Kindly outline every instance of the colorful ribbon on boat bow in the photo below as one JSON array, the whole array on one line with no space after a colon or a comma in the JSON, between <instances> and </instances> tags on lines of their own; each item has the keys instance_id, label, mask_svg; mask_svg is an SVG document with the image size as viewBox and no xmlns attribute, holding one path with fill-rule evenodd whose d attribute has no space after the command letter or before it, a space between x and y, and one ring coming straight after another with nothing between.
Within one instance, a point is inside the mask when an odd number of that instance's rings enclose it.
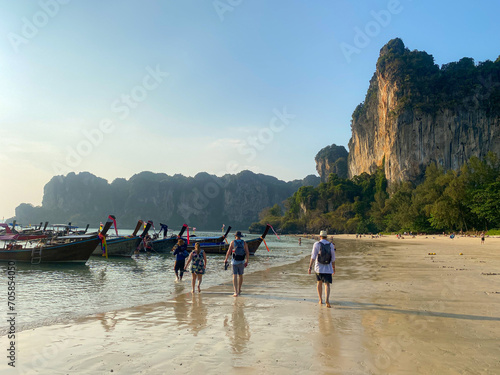
<instances>
[{"instance_id":1,"label":"colorful ribbon on boat bow","mask_svg":"<svg viewBox=\"0 0 500 375\"><path fill-rule=\"evenodd\" d=\"M272 230L278 239L279 241L280 239L280 238L277 234L273 227L269 224L266 225L270 225L269 226Z\"/></svg>"},{"instance_id":2,"label":"colorful ribbon on boat bow","mask_svg":"<svg viewBox=\"0 0 500 375\"><path fill-rule=\"evenodd\" d=\"M113 215L109 215L108 218L108 219L112 221L115 229L116 234L118 237L118 232L116 223L116 219Z\"/></svg>"},{"instance_id":3,"label":"colorful ribbon on boat bow","mask_svg":"<svg viewBox=\"0 0 500 375\"><path fill-rule=\"evenodd\" d=\"M102 256L105 256L107 260L108 259L108 255L106 239L105 235L104 235L101 233L98 234L99 238L101 241L101 248L103 252Z\"/></svg>"},{"instance_id":4,"label":"colorful ribbon on boat bow","mask_svg":"<svg viewBox=\"0 0 500 375\"><path fill-rule=\"evenodd\" d=\"M265 245L268 252L270 252L270 251L265 240L266 239L262 239Z\"/></svg>"}]
</instances>

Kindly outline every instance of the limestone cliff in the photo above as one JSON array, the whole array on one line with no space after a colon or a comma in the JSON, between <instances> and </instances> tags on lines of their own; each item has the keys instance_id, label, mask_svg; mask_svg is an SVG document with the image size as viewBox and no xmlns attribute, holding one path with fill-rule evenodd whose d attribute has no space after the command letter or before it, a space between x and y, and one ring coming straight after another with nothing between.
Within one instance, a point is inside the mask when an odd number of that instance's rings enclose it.
<instances>
[{"instance_id":1,"label":"limestone cliff","mask_svg":"<svg viewBox=\"0 0 500 375\"><path fill-rule=\"evenodd\" d=\"M330 174L333 173L337 174L340 178L347 178L347 163L348 151L342 146L338 146L334 144L328 146L319 151L315 158L316 165L316 169L321 179L321 182L326 182Z\"/></svg>"},{"instance_id":2,"label":"limestone cliff","mask_svg":"<svg viewBox=\"0 0 500 375\"><path fill-rule=\"evenodd\" d=\"M304 185L319 185L319 177L309 176L304 179L285 182L270 176L244 171L236 175L227 175L220 177L201 172L194 177L178 175L170 176L162 173L142 172L128 179L116 179L110 184L105 180L86 172L53 177L45 186L42 207L34 207L28 204L22 204L16 208L16 219L22 223L36 223L47 220L51 222L71 222L77 225L90 224L94 227L107 218L108 214L115 214L119 227L133 228L138 220L152 220L156 226L161 222L177 229L184 223L206 230L219 230L223 223L243 230L256 220L260 211L275 204L280 204L300 187Z\"/></svg>"},{"instance_id":3,"label":"limestone cliff","mask_svg":"<svg viewBox=\"0 0 500 375\"><path fill-rule=\"evenodd\" d=\"M378 167L384 165L387 178L391 183L404 180L419 181L426 165L433 162L447 169L458 169L472 156L483 158L490 150L500 155L500 58L495 62L487 61L476 65L470 57L438 67L432 56L424 52L409 51L400 39L394 39L382 48L364 103L360 104L353 113L352 124L352 137L349 143L348 167L350 177L366 172L371 174Z\"/></svg>"}]
</instances>

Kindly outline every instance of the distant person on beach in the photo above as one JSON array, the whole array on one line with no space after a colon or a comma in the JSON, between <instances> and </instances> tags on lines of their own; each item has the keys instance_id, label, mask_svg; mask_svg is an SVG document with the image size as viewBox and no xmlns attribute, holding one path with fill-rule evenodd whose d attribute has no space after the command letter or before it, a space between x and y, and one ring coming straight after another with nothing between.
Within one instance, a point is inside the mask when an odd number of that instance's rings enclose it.
<instances>
[{"instance_id":1,"label":"distant person on beach","mask_svg":"<svg viewBox=\"0 0 500 375\"><path fill-rule=\"evenodd\" d=\"M299 236L298 243L300 247L301 245L301 239Z\"/></svg>"},{"instance_id":2,"label":"distant person on beach","mask_svg":"<svg viewBox=\"0 0 500 375\"><path fill-rule=\"evenodd\" d=\"M141 249L148 253L151 252L152 248L152 240L150 236L148 235L146 235L140 242L138 246L135 251L135 254L138 255Z\"/></svg>"},{"instance_id":3,"label":"distant person on beach","mask_svg":"<svg viewBox=\"0 0 500 375\"><path fill-rule=\"evenodd\" d=\"M187 246L183 239L179 239L177 243L172 250L173 254L177 257L174 266L174 270L176 277L176 281L182 281L185 265L185 260L189 255L187 250Z\"/></svg>"},{"instance_id":4,"label":"distant person on beach","mask_svg":"<svg viewBox=\"0 0 500 375\"><path fill-rule=\"evenodd\" d=\"M330 289L330 285L332 282L332 276L335 272L335 247L333 243L328 242L327 237L327 231L323 230L319 234L320 241L315 242L312 249L311 258L308 271L310 275L314 264L314 270L316 274L317 284L317 291L319 299L319 304L322 305L323 301L322 294L323 296L323 284L325 284L325 299L326 307L330 308L331 306L329 301Z\"/></svg>"},{"instance_id":5,"label":"distant person on beach","mask_svg":"<svg viewBox=\"0 0 500 375\"><path fill-rule=\"evenodd\" d=\"M196 280L198 280L198 292L202 292L200 286L202 281L202 277L205 272L206 268L207 261L206 254L200 247L200 243L195 243L194 250L190 254L188 258L187 262L185 266L185 272L191 262L192 284L192 292L194 295L195 289Z\"/></svg>"},{"instance_id":6,"label":"distant person on beach","mask_svg":"<svg viewBox=\"0 0 500 375\"><path fill-rule=\"evenodd\" d=\"M241 239L242 234L239 230L235 234L236 239L232 241L227 251L224 263L226 264L230 256L233 257L231 261L233 272L233 282L234 292L233 296L237 298L240 294L243 281L244 268L247 267L249 259L249 251L247 243Z\"/></svg>"},{"instance_id":7,"label":"distant person on beach","mask_svg":"<svg viewBox=\"0 0 500 375\"><path fill-rule=\"evenodd\" d=\"M145 236L144 243L144 248L146 252L151 252L152 248L152 239L150 235L149 234Z\"/></svg>"},{"instance_id":8,"label":"distant person on beach","mask_svg":"<svg viewBox=\"0 0 500 375\"><path fill-rule=\"evenodd\" d=\"M485 237L485 235L483 231L481 234L481 245L484 245Z\"/></svg>"}]
</instances>

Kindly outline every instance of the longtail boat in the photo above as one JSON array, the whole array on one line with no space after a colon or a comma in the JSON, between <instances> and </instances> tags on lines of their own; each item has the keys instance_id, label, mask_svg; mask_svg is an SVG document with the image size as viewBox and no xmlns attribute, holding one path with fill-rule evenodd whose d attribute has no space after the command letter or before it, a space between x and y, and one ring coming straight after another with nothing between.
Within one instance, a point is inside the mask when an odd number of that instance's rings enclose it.
<instances>
[{"instance_id":1,"label":"longtail boat","mask_svg":"<svg viewBox=\"0 0 500 375\"><path fill-rule=\"evenodd\" d=\"M85 235L83 236L70 236L64 237L57 241L45 243L43 243L44 239L40 239L39 244L33 247L28 247L27 242L23 245L16 241L6 241L2 249L0 249L0 262L6 262L10 261L21 262L26 262L34 264L53 262L77 262L86 263L99 242L101 241L99 235ZM105 235L111 226L112 222L107 221L101 233Z\"/></svg>"},{"instance_id":2,"label":"longtail boat","mask_svg":"<svg viewBox=\"0 0 500 375\"><path fill-rule=\"evenodd\" d=\"M184 233L188 227L187 224L184 224L180 231L178 235L166 238L154 240L152 243L152 250L158 253L169 253L176 244L178 239L182 238L187 244L187 237L182 237ZM189 239L189 243L194 246L194 243L198 242L203 243L223 243L231 229L231 226L229 226L224 235L220 236L212 237L205 237L191 236Z\"/></svg>"},{"instance_id":3,"label":"longtail boat","mask_svg":"<svg viewBox=\"0 0 500 375\"><path fill-rule=\"evenodd\" d=\"M0 235L0 241L31 241L40 239L48 237L47 235L42 233L24 232L19 232L14 229L11 230L8 225L4 223L0 223L0 228L4 228L4 234Z\"/></svg>"},{"instance_id":4,"label":"longtail boat","mask_svg":"<svg viewBox=\"0 0 500 375\"><path fill-rule=\"evenodd\" d=\"M166 253L170 252L175 244L177 243L178 239L182 237L187 228L187 224L184 224L180 231L178 235L173 235L170 237L165 237L161 239L156 239L152 241L152 250L157 253Z\"/></svg>"},{"instance_id":5,"label":"longtail boat","mask_svg":"<svg viewBox=\"0 0 500 375\"><path fill-rule=\"evenodd\" d=\"M229 225L224 235L215 237L197 237L199 236L194 237L190 237L190 244L191 242L195 243L197 242L204 243L219 243L226 242L226 239L232 227L230 226ZM183 238L184 239L187 243L187 238Z\"/></svg>"},{"instance_id":6,"label":"longtail boat","mask_svg":"<svg viewBox=\"0 0 500 375\"><path fill-rule=\"evenodd\" d=\"M204 253L211 254L225 254L229 248L230 243L224 241L220 241L222 242L214 243L200 242L200 248L206 252ZM250 255L254 255L258 248L265 238L271 226L267 225L263 233L260 237L253 239L245 241L248 246L249 251ZM187 248L190 253L194 248L195 243L191 243Z\"/></svg>"},{"instance_id":7,"label":"longtail boat","mask_svg":"<svg viewBox=\"0 0 500 375\"><path fill-rule=\"evenodd\" d=\"M107 253L108 257L131 257L134 253L140 243L142 239L141 236L136 236L139 230L143 223L143 221L139 220L133 233L129 236L120 236L115 238L107 239L106 241ZM100 243L99 243L92 254L94 256L104 256L105 254Z\"/></svg>"}]
</instances>

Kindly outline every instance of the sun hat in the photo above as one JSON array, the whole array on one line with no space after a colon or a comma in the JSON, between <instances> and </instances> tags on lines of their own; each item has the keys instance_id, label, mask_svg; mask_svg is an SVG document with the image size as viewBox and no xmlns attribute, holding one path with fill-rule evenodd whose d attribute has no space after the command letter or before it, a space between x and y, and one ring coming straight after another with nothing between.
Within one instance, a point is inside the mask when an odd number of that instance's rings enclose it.
<instances>
[{"instance_id":1,"label":"sun hat","mask_svg":"<svg viewBox=\"0 0 500 375\"><path fill-rule=\"evenodd\" d=\"M327 231L325 230L321 230L319 236L322 237L327 237Z\"/></svg>"},{"instance_id":2,"label":"sun hat","mask_svg":"<svg viewBox=\"0 0 500 375\"><path fill-rule=\"evenodd\" d=\"M235 237L243 237L242 233L240 232L242 231L238 231L235 233Z\"/></svg>"}]
</instances>

